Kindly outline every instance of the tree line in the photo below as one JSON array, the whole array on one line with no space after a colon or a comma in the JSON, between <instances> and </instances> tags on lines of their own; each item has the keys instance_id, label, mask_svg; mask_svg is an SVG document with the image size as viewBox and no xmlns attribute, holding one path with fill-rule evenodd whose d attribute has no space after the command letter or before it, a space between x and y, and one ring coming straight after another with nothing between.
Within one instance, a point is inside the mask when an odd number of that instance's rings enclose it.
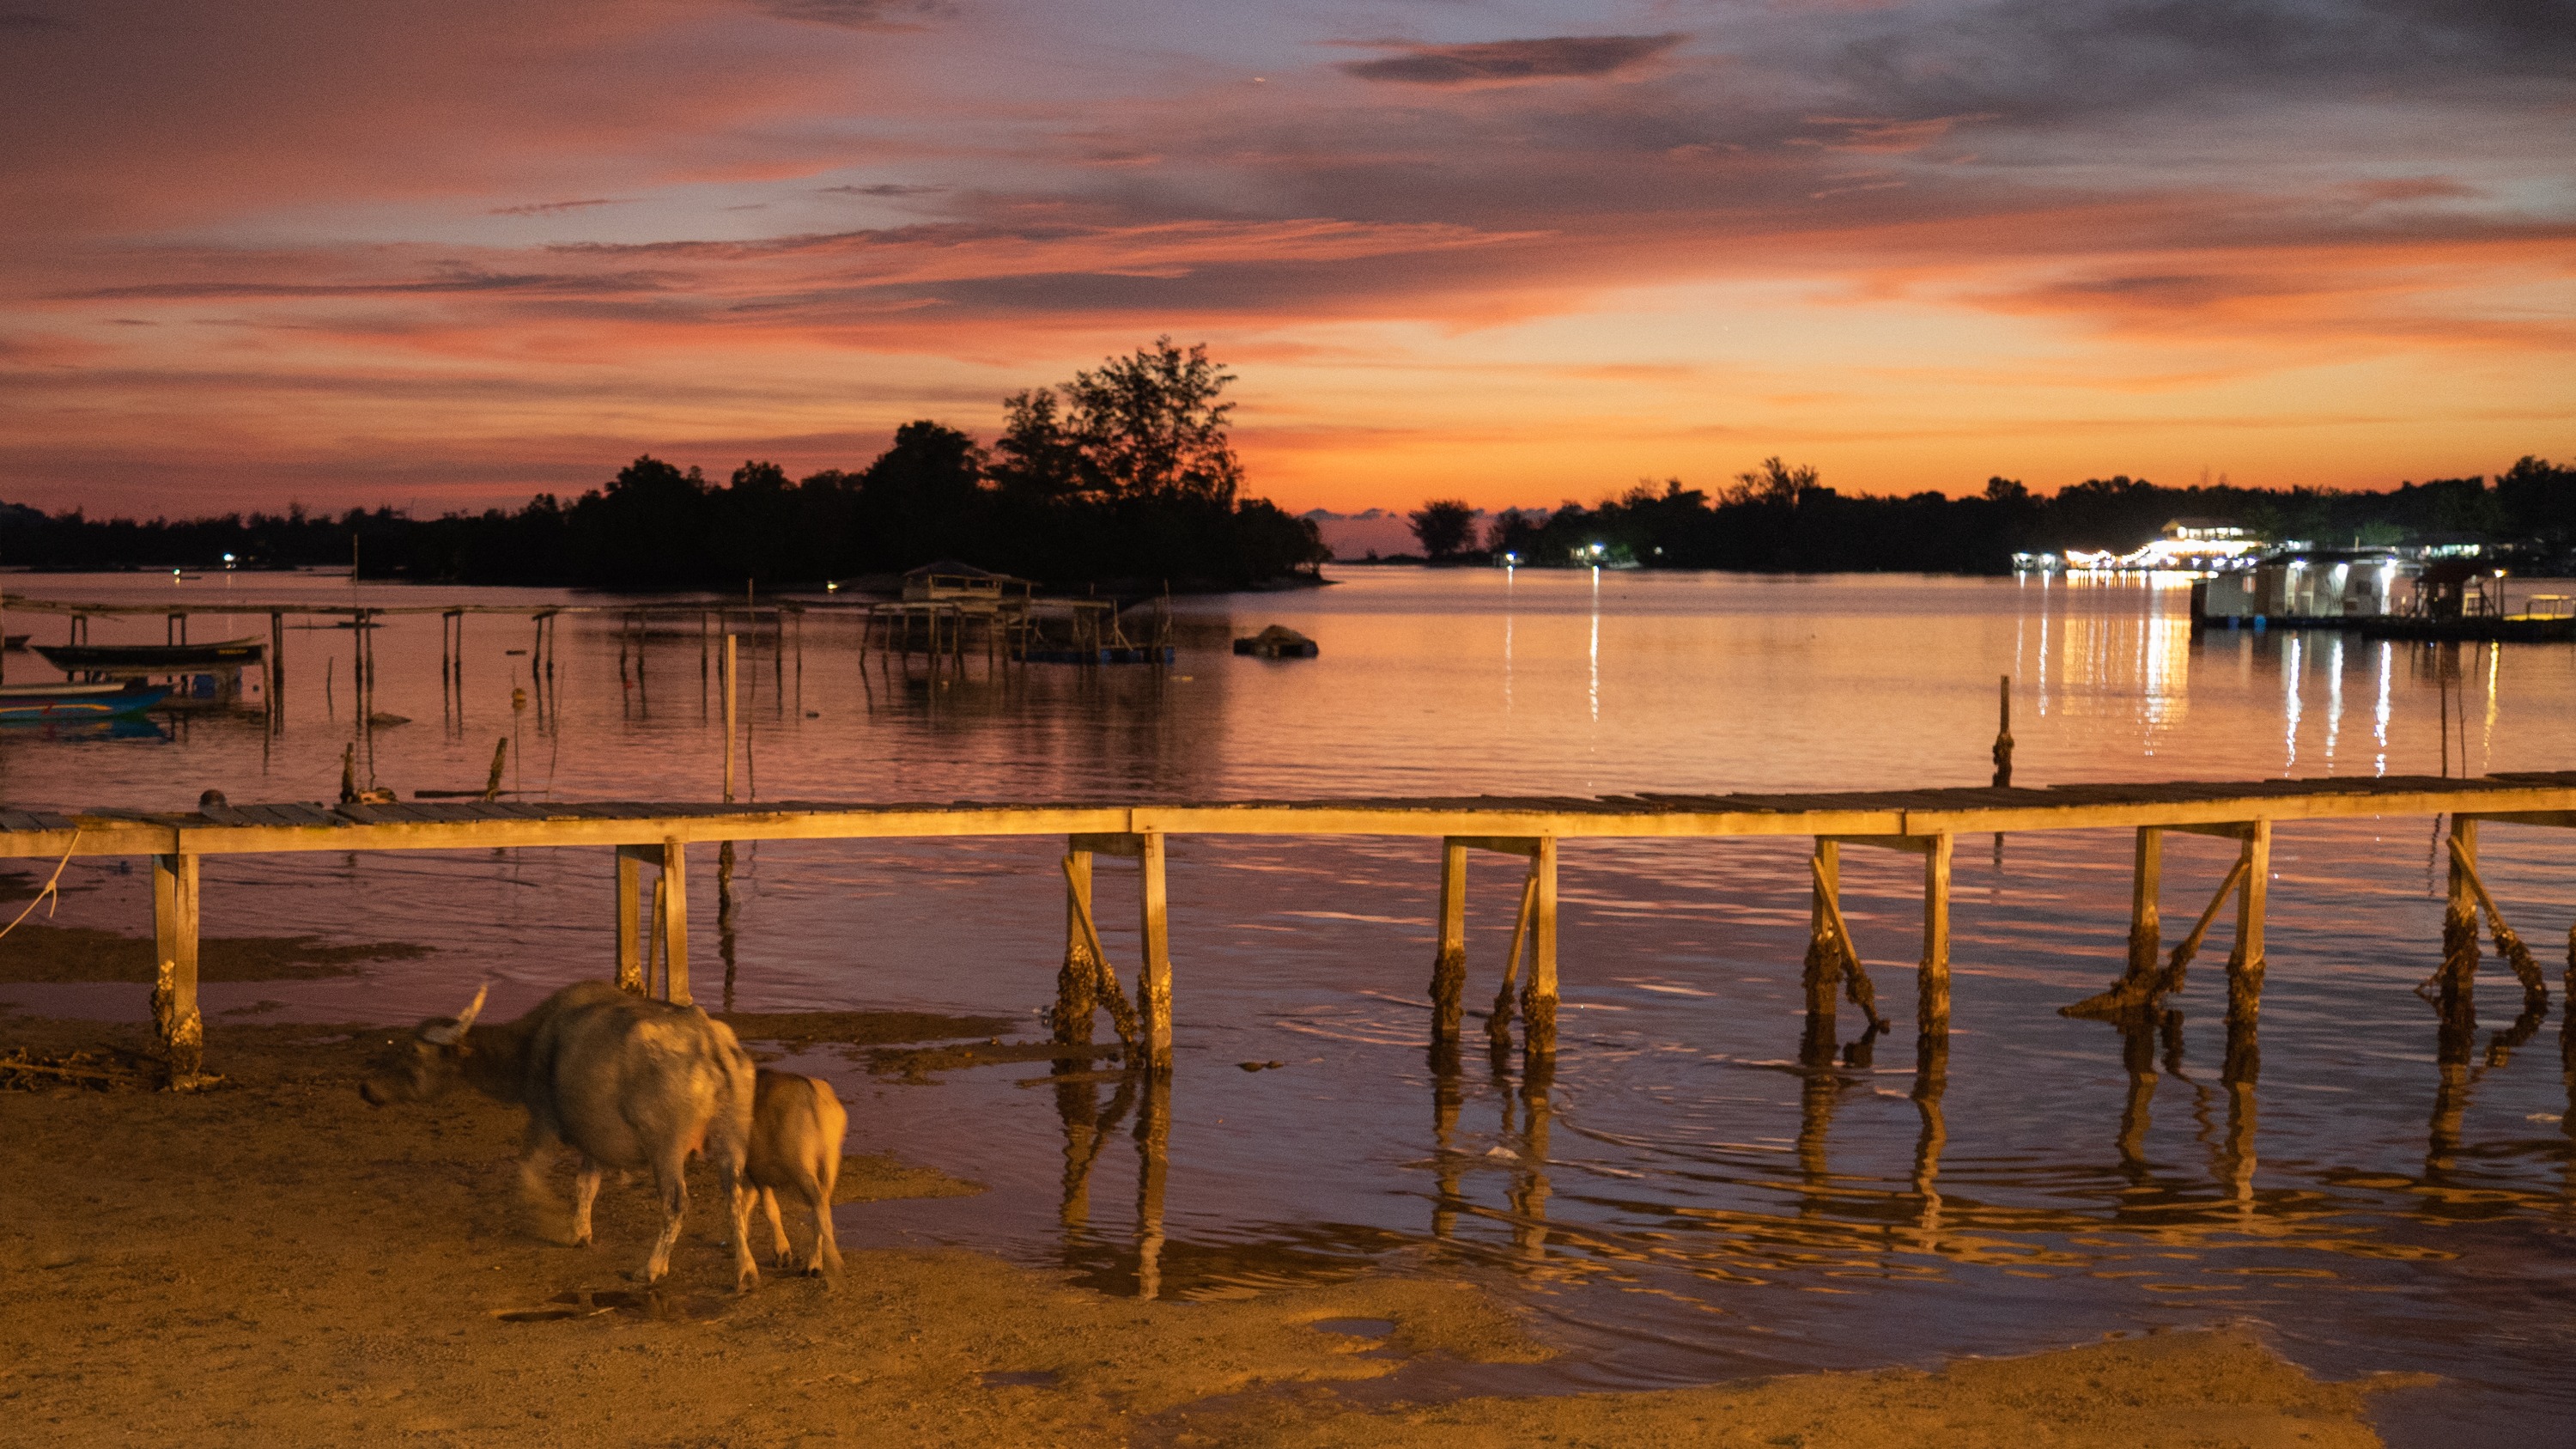
<instances>
[{"instance_id":1,"label":"tree line","mask_svg":"<svg viewBox=\"0 0 2576 1449\"><path fill-rule=\"evenodd\" d=\"M1530 566L1580 566L1594 562L1670 568L1798 572L1897 571L1992 573L2009 571L2016 553L2135 549L2175 518L2205 519L2242 526L2269 540L2301 540L2319 547L2470 541L2506 547L2550 568L2576 567L2576 467L2525 456L2492 480L2479 476L2404 483L2384 492L2249 488L2224 482L2174 488L2123 475L2071 485L2052 496L2035 495L2020 481L1995 476L1975 495L1846 496L1823 484L1817 469L1769 458L1711 495L1675 480L1641 485L1589 507L1571 501L1552 511L1508 509L1488 519L1479 539L1476 511L1461 499L1434 500L1409 516L1423 553L1434 561L1484 561L1506 555Z\"/></svg>"},{"instance_id":2,"label":"tree line","mask_svg":"<svg viewBox=\"0 0 2576 1449\"><path fill-rule=\"evenodd\" d=\"M989 450L967 432L927 419L903 424L886 451L858 470L828 469L794 480L775 462L747 461L722 482L647 454L570 502L542 493L522 507L415 520L391 509L239 514L192 520L102 520L0 504L0 562L60 569L218 566L228 554L240 565L301 567L355 562L362 576L470 583L618 588L787 587L880 574L951 558L1057 586L1234 587L1308 572L1327 556L1312 523L1241 491L1244 474L1228 439L1230 374L1198 345L1183 351L1166 338L1059 384L1006 398L1003 430Z\"/></svg>"}]
</instances>

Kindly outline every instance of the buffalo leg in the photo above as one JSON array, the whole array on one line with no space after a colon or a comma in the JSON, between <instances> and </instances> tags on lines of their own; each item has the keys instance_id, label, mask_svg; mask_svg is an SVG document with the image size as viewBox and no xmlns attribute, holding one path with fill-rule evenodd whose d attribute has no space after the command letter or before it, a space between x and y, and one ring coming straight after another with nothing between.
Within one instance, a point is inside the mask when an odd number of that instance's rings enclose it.
<instances>
[{"instance_id":1,"label":"buffalo leg","mask_svg":"<svg viewBox=\"0 0 2576 1449\"><path fill-rule=\"evenodd\" d=\"M545 1180L560 1139L545 1122L532 1117L524 1138L520 1164L522 1197L532 1210L549 1214L560 1206ZM587 1243L587 1236L575 1236L572 1245L581 1246Z\"/></svg>"},{"instance_id":2,"label":"buffalo leg","mask_svg":"<svg viewBox=\"0 0 2576 1449\"><path fill-rule=\"evenodd\" d=\"M573 1226L573 1242L575 1246L588 1246L592 1241L592 1209L601 1184L604 1169L597 1161L585 1157L576 1178Z\"/></svg>"},{"instance_id":3,"label":"buffalo leg","mask_svg":"<svg viewBox=\"0 0 2576 1449\"><path fill-rule=\"evenodd\" d=\"M646 1284L656 1282L666 1274L670 1255L680 1235L687 1198L684 1170L685 1156L676 1155L655 1163L656 1183L664 1214L663 1225L640 1276ZM741 1244L740 1215L737 1210L736 1248L738 1256L748 1251Z\"/></svg>"},{"instance_id":4,"label":"buffalo leg","mask_svg":"<svg viewBox=\"0 0 2576 1449\"><path fill-rule=\"evenodd\" d=\"M782 1272L791 1271L794 1266L794 1257L789 1236L785 1228L775 1189L763 1187L759 1191L760 1200L773 1234L775 1263Z\"/></svg>"},{"instance_id":5,"label":"buffalo leg","mask_svg":"<svg viewBox=\"0 0 2576 1449\"><path fill-rule=\"evenodd\" d=\"M749 1244L752 1197L747 1180L742 1175L742 1162L739 1154L719 1155L711 1151L719 1175L721 1191L731 1216L731 1240L734 1252L738 1292L750 1292L758 1285L759 1272ZM662 1256L667 1257L667 1245L676 1238L678 1218L675 1213L665 1234Z\"/></svg>"},{"instance_id":6,"label":"buffalo leg","mask_svg":"<svg viewBox=\"0 0 2576 1449\"><path fill-rule=\"evenodd\" d=\"M829 1182L814 1184L817 1189L812 1198L816 1238L809 1271L818 1272L831 1279L838 1279L843 1265L838 1252L831 1200L833 1193Z\"/></svg>"}]
</instances>

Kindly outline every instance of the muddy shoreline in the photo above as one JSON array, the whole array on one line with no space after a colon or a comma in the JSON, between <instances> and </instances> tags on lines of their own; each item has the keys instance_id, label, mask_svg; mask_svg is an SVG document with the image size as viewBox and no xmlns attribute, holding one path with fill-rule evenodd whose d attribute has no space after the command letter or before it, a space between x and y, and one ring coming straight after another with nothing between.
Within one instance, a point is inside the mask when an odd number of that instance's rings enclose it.
<instances>
[{"instance_id":1,"label":"muddy shoreline","mask_svg":"<svg viewBox=\"0 0 2576 1449\"><path fill-rule=\"evenodd\" d=\"M2372 1445L2365 1385L2317 1383L2246 1335L2222 1332L2134 1336L2021 1359L1961 1361L1938 1373L1822 1374L1711 1388L1573 1396L1407 1398L1406 1366L1472 1364L1488 1384L1550 1356L1520 1314L1470 1281L1389 1273L1225 1303L1161 1303L1109 1296L978 1254L882 1246L866 1202L975 1190L931 1164L870 1157L856 1132L840 1231L851 1269L841 1290L772 1276L751 1296L734 1297L704 1182L669 1280L648 1296L625 1278L651 1235L652 1205L633 1184L602 1194L597 1248L564 1248L560 1212L522 1202L513 1188L519 1113L467 1094L412 1108L367 1109L352 1090L362 1060L392 1033L368 1028L243 1023L226 1027L222 1088L201 1094L68 1087L0 1093L1 1412L48 1443L337 1444L392 1434L427 1444L902 1442L965 1445L1466 1445L1534 1441L1581 1445L2206 1444ZM0 1016L0 1050L137 1052L149 1045L140 1026Z\"/></svg>"}]
</instances>

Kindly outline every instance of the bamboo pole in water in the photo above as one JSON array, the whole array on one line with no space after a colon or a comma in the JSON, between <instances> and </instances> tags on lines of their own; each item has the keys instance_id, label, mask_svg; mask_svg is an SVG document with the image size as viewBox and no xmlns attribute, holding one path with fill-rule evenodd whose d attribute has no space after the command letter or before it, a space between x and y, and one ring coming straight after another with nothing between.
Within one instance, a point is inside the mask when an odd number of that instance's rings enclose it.
<instances>
[{"instance_id":1,"label":"bamboo pole in water","mask_svg":"<svg viewBox=\"0 0 2576 1449\"><path fill-rule=\"evenodd\" d=\"M729 804L734 801L736 784L736 669L737 657L736 636L729 633L724 638L720 680L725 737L724 752L723 800Z\"/></svg>"}]
</instances>

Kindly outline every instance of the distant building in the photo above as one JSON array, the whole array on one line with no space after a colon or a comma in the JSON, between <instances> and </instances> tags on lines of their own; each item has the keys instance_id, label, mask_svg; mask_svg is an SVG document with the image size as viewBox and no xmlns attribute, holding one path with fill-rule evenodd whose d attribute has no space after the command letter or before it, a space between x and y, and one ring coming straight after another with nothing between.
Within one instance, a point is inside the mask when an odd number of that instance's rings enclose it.
<instances>
[{"instance_id":1,"label":"distant building","mask_svg":"<svg viewBox=\"0 0 2576 1449\"><path fill-rule=\"evenodd\" d=\"M1035 588L1030 581L994 572L954 560L940 560L915 567L902 575L902 599L909 603L938 602L997 605L1012 601L1025 604Z\"/></svg>"},{"instance_id":2,"label":"distant building","mask_svg":"<svg viewBox=\"0 0 2576 1449\"><path fill-rule=\"evenodd\" d=\"M2267 545L2251 531L2219 519L2179 518L2168 521L2158 538L2129 553L2117 556L2109 551L2068 550L2063 557L2063 568L2081 571L2215 571L2248 567ZM2017 566L2024 556L2016 555Z\"/></svg>"},{"instance_id":3,"label":"distant building","mask_svg":"<svg viewBox=\"0 0 2576 1449\"><path fill-rule=\"evenodd\" d=\"M2251 568L2225 572L2194 586L2199 616L2210 620L2364 618L2409 614L2419 611L2417 581L2424 567L2390 549L2319 550L2308 549L2265 556Z\"/></svg>"}]
</instances>

